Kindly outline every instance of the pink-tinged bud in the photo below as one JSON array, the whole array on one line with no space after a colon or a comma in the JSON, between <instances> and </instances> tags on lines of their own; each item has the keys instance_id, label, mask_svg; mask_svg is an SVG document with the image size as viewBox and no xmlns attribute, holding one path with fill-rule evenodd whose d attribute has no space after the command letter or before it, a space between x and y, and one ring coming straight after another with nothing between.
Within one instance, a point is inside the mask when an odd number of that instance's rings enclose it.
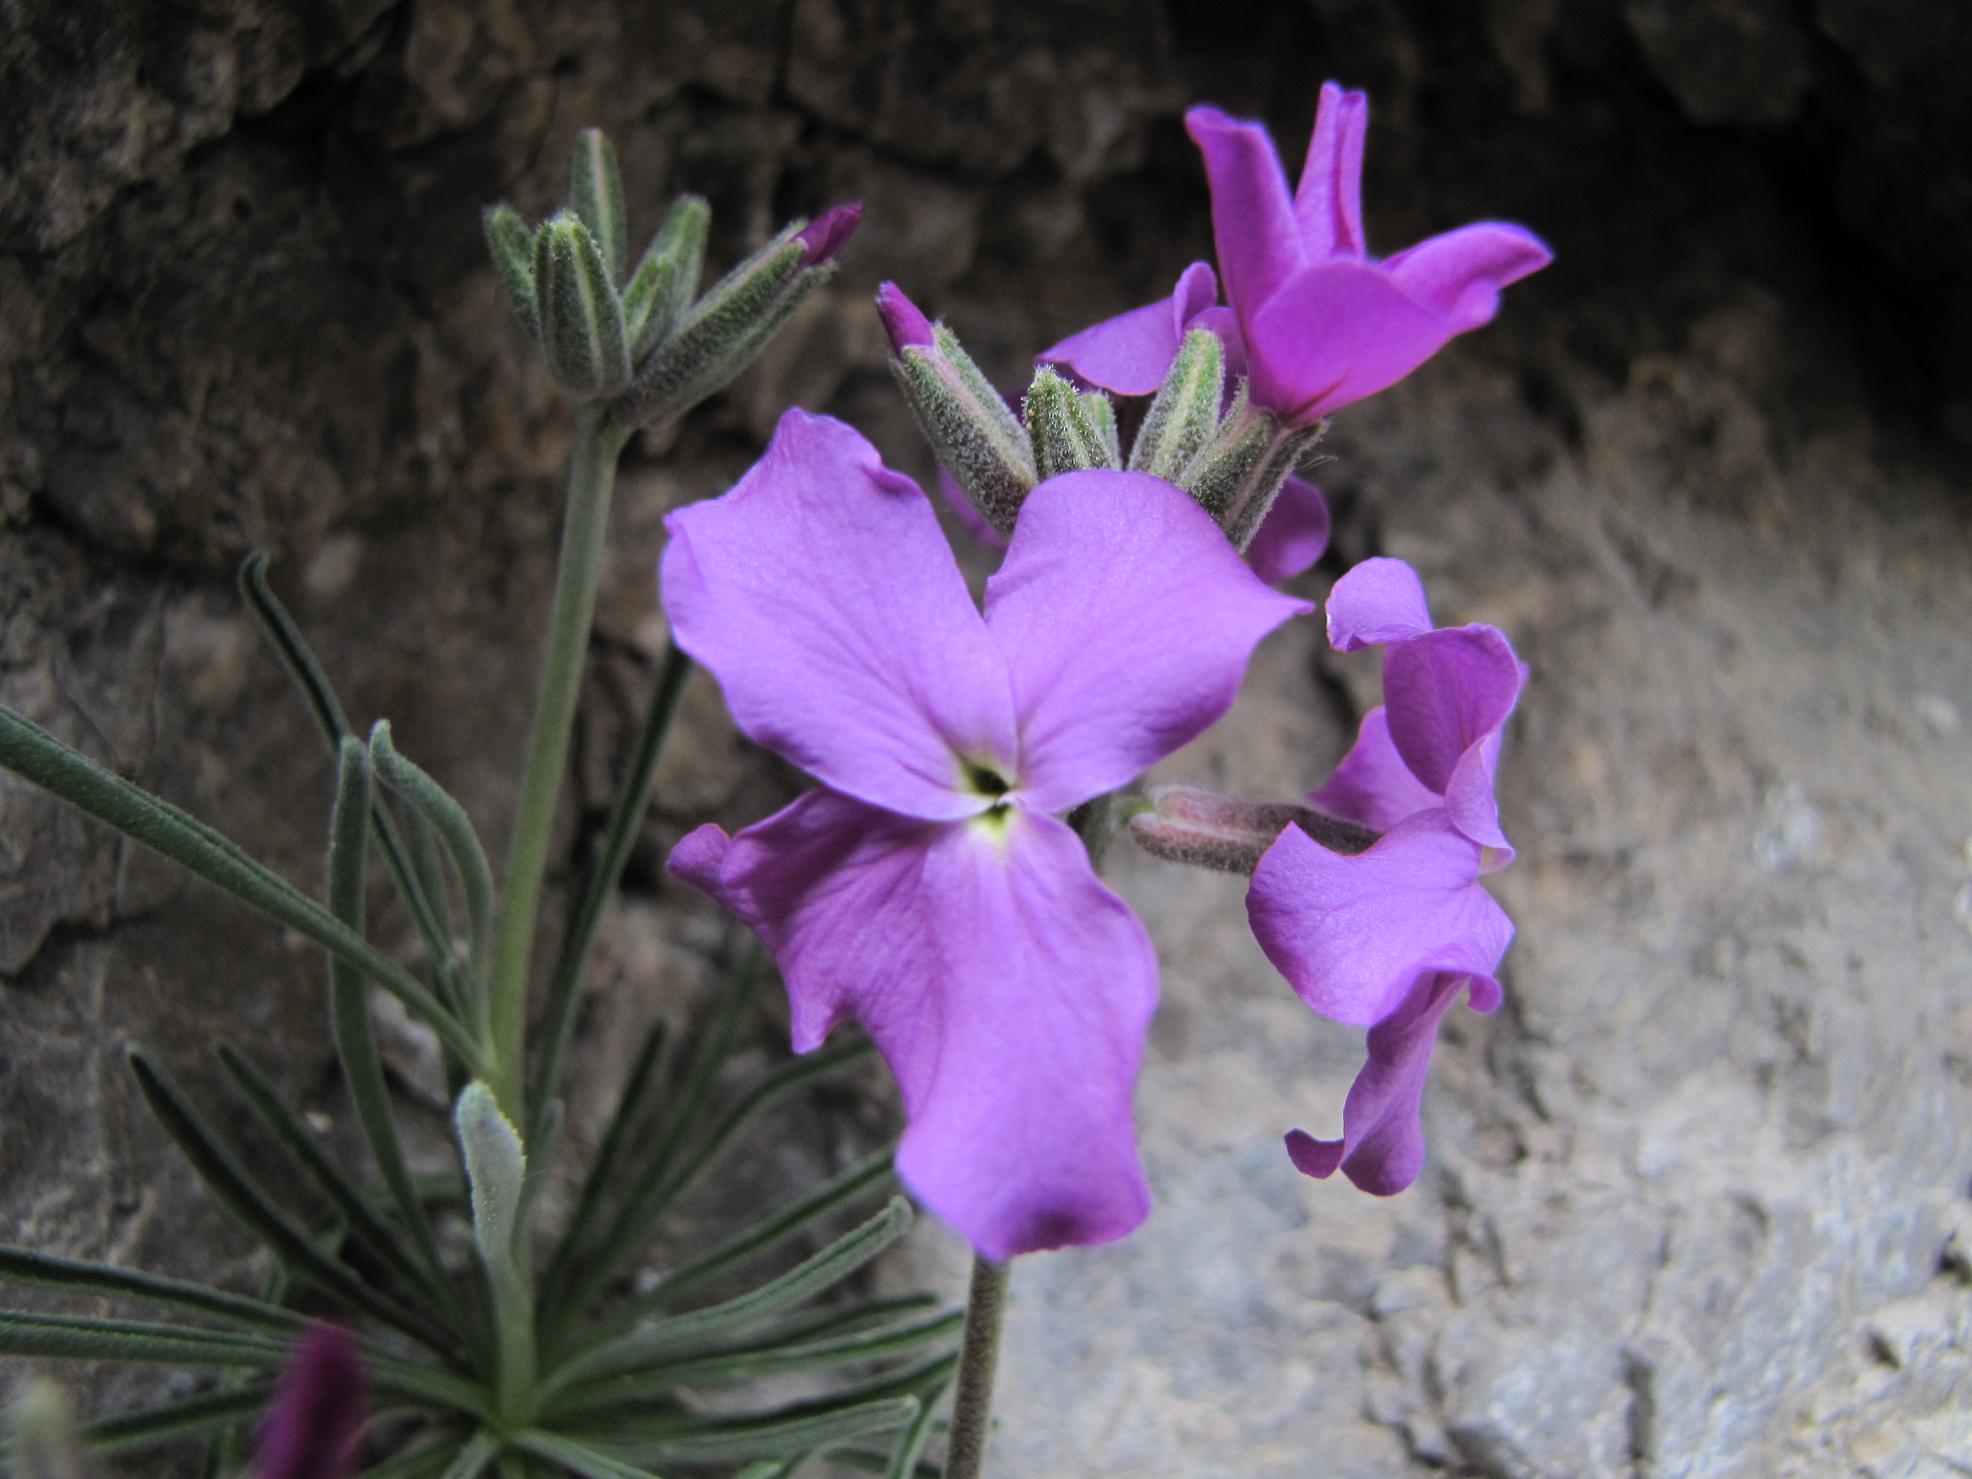
<instances>
[{"instance_id":1,"label":"pink-tinged bud","mask_svg":"<svg viewBox=\"0 0 1972 1479\"><path fill-rule=\"evenodd\" d=\"M810 268L831 262L838 256L858 227L863 211L862 203L853 201L830 208L810 223L797 235L805 250L799 264L803 268Z\"/></svg>"},{"instance_id":2,"label":"pink-tinged bud","mask_svg":"<svg viewBox=\"0 0 1972 1479\"><path fill-rule=\"evenodd\" d=\"M283 1374L268 1411L255 1479L345 1479L354 1472L361 1438L369 1407L368 1382L354 1337L340 1327L323 1324L308 1330Z\"/></svg>"},{"instance_id":3,"label":"pink-tinged bud","mask_svg":"<svg viewBox=\"0 0 1972 1479\"><path fill-rule=\"evenodd\" d=\"M876 295L876 305L895 352L900 355L909 347L930 348L934 341L931 324L921 310L892 282L887 281L881 284Z\"/></svg>"},{"instance_id":4,"label":"pink-tinged bud","mask_svg":"<svg viewBox=\"0 0 1972 1479\"><path fill-rule=\"evenodd\" d=\"M1129 828L1137 843L1155 857L1213 870L1250 875L1285 828L1296 825L1333 851L1356 854L1375 841L1376 833L1296 805L1254 802L1181 785L1153 788L1148 797L1153 809L1130 817Z\"/></svg>"}]
</instances>

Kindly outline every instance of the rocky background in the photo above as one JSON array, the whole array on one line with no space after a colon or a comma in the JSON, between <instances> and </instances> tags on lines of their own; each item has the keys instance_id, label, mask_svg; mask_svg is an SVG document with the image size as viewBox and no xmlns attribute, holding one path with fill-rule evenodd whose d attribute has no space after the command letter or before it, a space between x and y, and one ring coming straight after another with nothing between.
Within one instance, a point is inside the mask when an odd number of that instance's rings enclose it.
<instances>
[{"instance_id":1,"label":"rocky background","mask_svg":"<svg viewBox=\"0 0 1972 1479\"><path fill-rule=\"evenodd\" d=\"M1036 347L1159 292L1210 244L1202 179L1179 118L1194 98L1265 116L1297 156L1324 76L1372 89L1368 220L1380 250L1482 215L1529 222L1560 254L1490 328L1337 423L1323 477L1339 517L1335 551L1302 589L1377 551L1416 563L1442 620L1499 623L1534 669L1504 772L1504 813L1522 853L1496 885L1521 927L1498 1016L1454 1015L1427 1100L1432 1165L1410 1194L1385 1203L1293 1174L1278 1135L1333 1128L1360 1043L1299 1007L1244 934L1238 888L1123 854L1116 874L1161 941L1167 986L1140 1097L1158 1214L1119 1248L1031 1260L1018 1274L994 1472L1005 1476L1960 1475L1972 1472L1972 386L1970 21L1956 8L1907 0L1510 0L1282 5L733 0L22 0L0 24L0 698L217 824L298 880L318 882L329 763L231 594L235 562L258 546L361 718L382 715L500 841L545 604L568 419L504 315L476 223L494 197L536 215L554 199L573 132L595 122L618 138L641 230L680 188L711 198L721 262L791 215L854 195L869 211L840 277L753 374L627 468L568 825L571 870L664 637L649 583L664 509L725 487L791 400L851 416L906 466L927 470L887 379L869 290L894 276L1011 382ZM219 1032L251 1048L332 1125L346 1117L325 1052L317 956L0 776L0 1238L87 1256L247 1279L244 1244L171 1158L129 1091L117 1045L140 1036L213 1103L203 1041ZM738 741L704 680L693 685L586 1023L575 1133L592 1134L638 1025L684 1012L717 974L727 931L658 866L690 822L756 818L798 781ZM1269 645L1232 720L1168 771L1288 797L1322 777L1374 695L1374 660L1337 661L1312 622ZM732 1172L725 1196L839 1164L887 1120L880 1072ZM880 1278L961 1287L960 1253L929 1229ZM392 1046L415 1101L419 1042L405 1031ZM110 1408L139 1388L111 1377L92 1396Z\"/></svg>"}]
</instances>

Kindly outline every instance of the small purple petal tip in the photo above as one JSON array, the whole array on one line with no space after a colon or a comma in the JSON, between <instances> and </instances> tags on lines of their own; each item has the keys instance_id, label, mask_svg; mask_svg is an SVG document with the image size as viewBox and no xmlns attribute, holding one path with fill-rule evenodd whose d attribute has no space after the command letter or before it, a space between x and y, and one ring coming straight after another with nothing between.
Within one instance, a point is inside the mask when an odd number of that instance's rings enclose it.
<instances>
[{"instance_id":1,"label":"small purple petal tip","mask_svg":"<svg viewBox=\"0 0 1972 1479\"><path fill-rule=\"evenodd\" d=\"M809 223L798 235L805 249L799 266L810 268L830 262L838 256L858 227L863 213L862 203L852 201L831 208Z\"/></svg>"},{"instance_id":2,"label":"small purple petal tip","mask_svg":"<svg viewBox=\"0 0 1972 1479\"><path fill-rule=\"evenodd\" d=\"M358 1450L369 1407L368 1381L354 1337L340 1327L325 1324L312 1327L302 1339L283 1374L267 1416L255 1479L345 1479L355 1471Z\"/></svg>"},{"instance_id":3,"label":"small purple petal tip","mask_svg":"<svg viewBox=\"0 0 1972 1479\"><path fill-rule=\"evenodd\" d=\"M895 352L901 354L910 347L931 347L933 340L931 324L923 313L894 282L884 281L876 293L876 305Z\"/></svg>"}]
</instances>

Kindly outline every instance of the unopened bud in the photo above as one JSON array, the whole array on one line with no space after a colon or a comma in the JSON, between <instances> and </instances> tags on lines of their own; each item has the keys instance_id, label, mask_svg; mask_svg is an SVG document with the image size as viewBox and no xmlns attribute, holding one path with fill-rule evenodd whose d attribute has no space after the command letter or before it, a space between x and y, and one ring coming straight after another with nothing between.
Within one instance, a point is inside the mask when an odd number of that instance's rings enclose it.
<instances>
[{"instance_id":1,"label":"unopened bud","mask_svg":"<svg viewBox=\"0 0 1972 1479\"><path fill-rule=\"evenodd\" d=\"M1152 809L1130 818L1131 835L1148 853L1167 860L1218 871L1249 875L1285 828L1295 824L1332 851L1358 853L1376 840L1376 833L1298 805L1255 802L1180 785L1153 788L1149 797Z\"/></svg>"},{"instance_id":2,"label":"unopened bud","mask_svg":"<svg viewBox=\"0 0 1972 1479\"><path fill-rule=\"evenodd\" d=\"M1244 385L1213 437L1197 453L1178 480L1218 520L1236 549L1245 551L1290 474L1300 466L1326 430L1326 421L1303 427L1285 425L1271 414L1249 404Z\"/></svg>"},{"instance_id":3,"label":"unopened bud","mask_svg":"<svg viewBox=\"0 0 1972 1479\"><path fill-rule=\"evenodd\" d=\"M1074 388L1050 366L1043 365L1036 373L1023 405L1026 427L1032 443L1037 474L1042 481L1063 473L1108 466L1108 449Z\"/></svg>"},{"instance_id":4,"label":"unopened bud","mask_svg":"<svg viewBox=\"0 0 1972 1479\"><path fill-rule=\"evenodd\" d=\"M628 251L628 231L623 189L615 150L601 130L587 128L578 137L571 159L568 204L595 239L612 287L619 283L626 266Z\"/></svg>"},{"instance_id":5,"label":"unopened bud","mask_svg":"<svg viewBox=\"0 0 1972 1479\"><path fill-rule=\"evenodd\" d=\"M1218 336L1206 330L1192 330L1184 340L1145 416L1132 448L1129 469L1177 482L1218 426L1224 391L1224 350Z\"/></svg>"},{"instance_id":6,"label":"unopened bud","mask_svg":"<svg viewBox=\"0 0 1972 1479\"><path fill-rule=\"evenodd\" d=\"M1123 465L1119 428L1114 404L1107 392L1096 389L1082 392L1079 397L1080 405L1085 415L1094 428L1102 444L1105 455L1104 466L1119 470Z\"/></svg>"},{"instance_id":7,"label":"unopened bud","mask_svg":"<svg viewBox=\"0 0 1972 1479\"><path fill-rule=\"evenodd\" d=\"M861 202L848 202L829 209L802 229L797 237L804 245L804 253L800 266L810 268L835 260L856 231L863 213Z\"/></svg>"},{"instance_id":8,"label":"unopened bud","mask_svg":"<svg viewBox=\"0 0 1972 1479\"><path fill-rule=\"evenodd\" d=\"M503 204L488 209L482 220L487 243L513 312L533 339L541 339L535 281L535 237L516 212Z\"/></svg>"},{"instance_id":9,"label":"unopened bud","mask_svg":"<svg viewBox=\"0 0 1972 1479\"><path fill-rule=\"evenodd\" d=\"M12 1473L23 1479L83 1479L84 1471L73 1400L66 1388L43 1377L27 1380L13 1399L8 1416L11 1440Z\"/></svg>"},{"instance_id":10,"label":"unopened bud","mask_svg":"<svg viewBox=\"0 0 1972 1479\"><path fill-rule=\"evenodd\" d=\"M627 385L631 370L622 305L597 243L587 226L572 212L563 212L544 224L536 236L535 277L544 352L554 377L575 396L600 400Z\"/></svg>"},{"instance_id":11,"label":"unopened bud","mask_svg":"<svg viewBox=\"0 0 1972 1479\"><path fill-rule=\"evenodd\" d=\"M653 348L668 335L679 322L697 292L702 271L710 211L704 199L688 195L679 198L645 254L624 293L624 308L633 364L640 366Z\"/></svg>"},{"instance_id":12,"label":"unopened bud","mask_svg":"<svg viewBox=\"0 0 1972 1479\"><path fill-rule=\"evenodd\" d=\"M900 348L890 364L907 401L933 449L985 519L1001 535L1011 534L1021 503L1039 480L1027 430L950 330L941 325L929 326L929 343L910 342L923 318L899 292L886 322Z\"/></svg>"},{"instance_id":13,"label":"unopened bud","mask_svg":"<svg viewBox=\"0 0 1972 1479\"><path fill-rule=\"evenodd\" d=\"M886 281L880 285L876 295L876 306L895 353L901 355L908 348L929 348L933 343L932 325L915 303L893 282Z\"/></svg>"}]
</instances>

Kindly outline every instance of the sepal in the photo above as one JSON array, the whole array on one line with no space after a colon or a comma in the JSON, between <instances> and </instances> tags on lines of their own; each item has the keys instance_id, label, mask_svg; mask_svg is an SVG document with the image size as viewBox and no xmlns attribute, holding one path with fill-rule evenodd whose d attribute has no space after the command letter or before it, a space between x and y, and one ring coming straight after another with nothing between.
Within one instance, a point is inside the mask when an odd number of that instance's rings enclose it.
<instances>
[{"instance_id":1,"label":"sepal","mask_svg":"<svg viewBox=\"0 0 1972 1479\"><path fill-rule=\"evenodd\" d=\"M1031 441L1038 478L1043 481L1063 473L1111 466L1108 441L1098 429L1075 389L1051 367L1043 366L1036 373L1023 407L1027 431Z\"/></svg>"},{"instance_id":2,"label":"sepal","mask_svg":"<svg viewBox=\"0 0 1972 1479\"><path fill-rule=\"evenodd\" d=\"M1217 334L1204 330L1189 331L1149 407L1132 448L1129 469L1177 482L1217 429L1225 387L1224 348Z\"/></svg>"},{"instance_id":3,"label":"sepal","mask_svg":"<svg viewBox=\"0 0 1972 1479\"><path fill-rule=\"evenodd\" d=\"M597 246L612 286L619 282L627 265L628 233L624 194L616 153L603 131L592 128L579 133L571 159L568 204L589 231Z\"/></svg>"},{"instance_id":4,"label":"sepal","mask_svg":"<svg viewBox=\"0 0 1972 1479\"><path fill-rule=\"evenodd\" d=\"M543 348L551 371L564 387L581 399L601 399L617 393L629 383L631 370L623 308L600 247L589 229L573 211L564 211L545 223L535 237L535 278Z\"/></svg>"}]
</instances>

